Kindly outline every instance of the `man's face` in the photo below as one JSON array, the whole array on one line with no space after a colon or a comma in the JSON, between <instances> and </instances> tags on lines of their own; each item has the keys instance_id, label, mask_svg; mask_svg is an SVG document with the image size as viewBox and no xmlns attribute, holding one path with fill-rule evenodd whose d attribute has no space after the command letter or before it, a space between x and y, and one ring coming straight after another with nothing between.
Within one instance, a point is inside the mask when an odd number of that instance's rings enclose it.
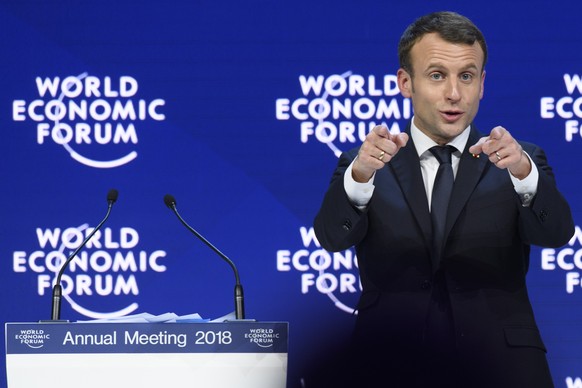
<instances>
[{"instance_id":1,"label":"man's face","mask_svg":"<svg viewBox=\"0 0 582 388\"><path fill-rule=\"evenodd\" d=\"M420 130L436 142L440 144L445 144L458 135L472 122L478 111L480 100L483 96L483 90L485 74L482 68L484 55L480 45L476 42L472 45L448 43L436 33L431 33L422 37L411 49L411 60L413 76L403 69L398 70L398 85L403 96L411 98L414 110L414 123Z\"/></svg>"}]
</instances>

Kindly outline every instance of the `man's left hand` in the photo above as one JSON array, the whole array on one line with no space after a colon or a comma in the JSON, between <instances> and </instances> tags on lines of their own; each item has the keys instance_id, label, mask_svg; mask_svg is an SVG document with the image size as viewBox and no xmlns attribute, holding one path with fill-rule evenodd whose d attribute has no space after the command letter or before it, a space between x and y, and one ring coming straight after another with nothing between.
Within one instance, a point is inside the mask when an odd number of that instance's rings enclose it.
<instances>
[{"instance_id":1,"label":"man's left hand","mask_svg":"<svg viewBox=\"0 0 582 388\"><path fill-rule=\"evenodd\" d=\"M489 158L490 162L500 169L508 169L513 176L521 180L528 176L531 170L531 166L529 158L525 155L521 146L504 127L498 126L491 130L490 135L482 138L475 144L469 148L469 152L476 155L482 153L486 154Z\"/></svg>"}]
</instances>

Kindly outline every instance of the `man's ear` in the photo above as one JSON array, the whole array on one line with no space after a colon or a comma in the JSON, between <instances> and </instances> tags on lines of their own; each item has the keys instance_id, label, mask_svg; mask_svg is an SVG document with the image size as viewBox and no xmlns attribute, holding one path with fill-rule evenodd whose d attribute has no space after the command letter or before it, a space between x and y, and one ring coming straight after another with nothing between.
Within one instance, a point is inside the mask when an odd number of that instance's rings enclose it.
<instances>
[{"instance_id":1,"label":"man's ear","mask_svg":"<svg viewBox=\"0 0 582 388\"><path fill-rule=\"evenodd\" d=\"M485 77L486 73L484 69L481 76L481 78L480 83L481 81L480 99L482 99L484 95L484 85Z\"/></svg>"},{"instance_id":2,"label":"man's ear","mask_svg":"<svg viewBox=\"0 0 582 388\"><path fill-rule=\"evenodd\" d=\"M397 80L398 86L403 97L408 98L412 97L412 79L410 75L407 71L402 68L400 68L397 73Z\"/></svg>"}]
</instances>

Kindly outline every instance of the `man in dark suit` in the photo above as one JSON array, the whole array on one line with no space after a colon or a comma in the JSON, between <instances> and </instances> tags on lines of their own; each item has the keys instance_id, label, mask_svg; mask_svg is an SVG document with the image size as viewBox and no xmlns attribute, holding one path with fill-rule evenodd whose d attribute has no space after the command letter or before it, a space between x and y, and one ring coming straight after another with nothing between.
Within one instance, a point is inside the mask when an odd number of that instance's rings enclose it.
<instances>
[{"instance_id":1,"label":"man in dark suit","mask_svg":"<svg viewBox=\"0 0 582 388\"><path fill-rule=\"evenodd\" d=\"M374 127L360 147L342 155L314 224L316 235L325 250L340 251L356 246L362 288L349 366L355 372L347 385L355 387L541 387L553 387L543 344L528 296L525 279L529 264L530 244L551 247L563 246L573 234L574 228L569 206L556 187L553 174L542 149L532 144L517 141L507 129L499 126L482 135L473 124L483 93L487 48L483 35L471 21L457 13L439 12L420 17L406 29L399 44L400 69L396 75L401 93L412 100L414 115L404 133L392 134L383 126ZM452 191L444 203L436 199L437 171L448 164ZM449 163L436 153L445 148L451 157ZM444 210L440 221L432 220L440 210Z\"/></svg>"}]
</instances>

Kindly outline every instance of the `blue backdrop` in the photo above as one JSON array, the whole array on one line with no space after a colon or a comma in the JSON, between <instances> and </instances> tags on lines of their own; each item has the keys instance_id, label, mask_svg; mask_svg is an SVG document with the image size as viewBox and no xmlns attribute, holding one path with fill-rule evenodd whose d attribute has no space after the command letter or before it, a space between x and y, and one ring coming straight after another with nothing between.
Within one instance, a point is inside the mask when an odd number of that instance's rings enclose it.
<instances>
[{"instance_id":1,"label":"blue backdrop","mask_svg":"<svg viewBox=\"0 0 582 388\"><path fill-rule=\"evenodd\" d=\"M453 10L470 17L484 31L490 50L484 98L476 123L485 133L498 124L508 128L515 137L544 146L561 189L570 202L577 225L582 216L577 194L581 186L580 161L582 109L582 37L579 32L581 5L572 1L489 1L485 3L442 1L436 6L430 1L175 1L164 2L123 0L79 1L0 0L0 104L2 208L0 222L1 322L20 322L51 318L51 284L59 263L105 215L108 189L119 189L118 200L104 229L65 273L62 317L73 321L141 312L189 314L196 311L206 318L216 318L233 310L234 276L226 264L185 229L162 201L166 192L175 196L180 214L238 265L245 290L247 317L263 321L290 321L289 387L309 386L308 373L349 336L359 289L353 250L333 255L320 249L310 227L341 151L359 144L369 127L382 121L397 132L411 116L410 103L397 94L393 80L398 67L396 49L401 32L414 18L430 11ZM578 227L572 241L562 249L532 249L529 281L530 291L557 387L582 387L582 233Z\"/></svg>"}]
</instances>

